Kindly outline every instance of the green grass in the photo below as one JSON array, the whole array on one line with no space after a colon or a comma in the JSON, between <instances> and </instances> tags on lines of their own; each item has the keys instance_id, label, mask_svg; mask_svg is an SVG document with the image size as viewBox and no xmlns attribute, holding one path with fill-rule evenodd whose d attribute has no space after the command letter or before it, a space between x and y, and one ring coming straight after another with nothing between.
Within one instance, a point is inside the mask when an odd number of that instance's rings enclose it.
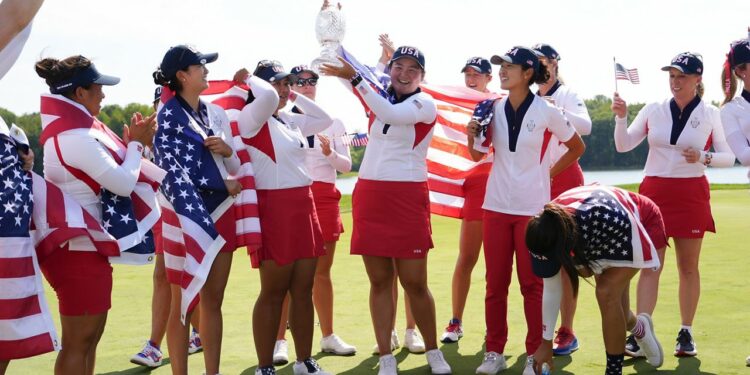
<instances>
[{"instance_id":1,"label":"green grass","mask_svg":"<svg viewBox=\"0 0 750 375\"><path fill-rule=\"evenodd\" d=\"M660 291L661 295L654 318L656 331L668 355L658 374L750 374L750 369L744 366L745 357L750 353L749 337L750 295L747 280L747 256L750 227L747 210L750 205L750 191L744 190L716 190L711 194L719 235L709 234L704 241L701 263L703 291L694 329L700 353L699 357L679 360L670 354L680 324L677 297L677 280L674 251L668 250ZM151 267L116 266L112 308L105 333L98 350L97 373L112 374L141 374L149 372L127 361L139 349L149 333L151 283ZM338 334L360 350L355 357L338 357L316 354L324 368L338 374L375 374L376 358L369 354L374 342L368 307L368 283L360 257L348 255L349 235L351 231L351 216L344 214L347 233L339 243L333 273L336 290L335 327ZM258 273L250 268L245 252L237 251L224 303L225 325L222 362L222 374L252 374L257 363L250 322L250 313L258 291ZM604 353L600 327L600 319L592 287L583 282L575 327L582 348L571 357L558 358L556 374L603 374ZM484 329L484 265L481 259L472 277L473 284L465 314L465 336L459 344L441 346L456 374L472 374L481 360ZM429 256L430 286L437 303L438 331L450 317L450 282L456 256L459 221L435 216L433 222L434 241L437 246ZM506 351L511 368L502 374L520 374L523 366L523 342L525 327L520 293L514 276L509 295L509 318L510 336ZM8 374L47 374L52 372L55 353L10 363ZM429 374L424 356L397 351L401 374ZM625 374L649 374L657 372L642 360L626 360ZM203 372L202 355L192 355L190 359L190 371L196 375ZM399 306L398 329L402 334L404 324L402 306ZM150 372L154 374L170 374L167 365ZM57 311L54 293L48 294L53 311ZM292 374L289 364L280 370L279 374ZM317 330L313 348L317 351L320 335ZM347 197L342 206L349 207Z\"/></svg>"}]
</instances>

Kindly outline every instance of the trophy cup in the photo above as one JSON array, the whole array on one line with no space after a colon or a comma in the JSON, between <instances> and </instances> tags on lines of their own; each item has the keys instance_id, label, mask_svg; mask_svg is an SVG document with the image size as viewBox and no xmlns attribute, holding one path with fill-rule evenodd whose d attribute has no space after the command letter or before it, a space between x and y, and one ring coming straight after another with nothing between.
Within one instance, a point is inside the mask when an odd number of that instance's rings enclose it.
<instances>
[{"instance_id":1,"label":"trophy cup","mask_svg":"<svg viewBox=\"0 0 750 375\"><path fill-rule=\"evenodd\" d=\"M321 65L326 64L339 66L343 65L337 59L337 51L345 34L346 24L343 15L340 11L340 6L329 3L319 12L316 19L315 28L316 36L322 48L321 55L313 60L310 67L319 74Z\"/></svg>"}]
</instances>

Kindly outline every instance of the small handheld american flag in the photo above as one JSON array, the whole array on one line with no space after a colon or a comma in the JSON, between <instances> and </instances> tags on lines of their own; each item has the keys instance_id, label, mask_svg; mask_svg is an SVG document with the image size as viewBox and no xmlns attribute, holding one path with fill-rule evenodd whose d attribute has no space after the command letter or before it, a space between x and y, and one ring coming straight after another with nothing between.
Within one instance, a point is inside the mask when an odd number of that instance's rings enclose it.
<instances>
[{"instance_id":1,"label":"small handheld american flag","mask_svg":"<svg viewBox=\"0 0 750 375\"><path fill-rule=\"evenodd\" d=\"M344 143L351 146L356 147L365 147L368 143L369 139L367 133L353 133L344 135Z\"/></svg>"},{"instance_id":2,"label":"small handheld american flag","mask_svg":"<svg viewBox=\"0 0 750 375\"><path fill-rule=\"evenodd\" d=\"M616 62L613 57L615 72L615 80L616 92L617 90L617 80L626 80L634 84L640 84L639 77L637 68L631 69L626 68L622 65Z\"/></svg>"}]
</instances>

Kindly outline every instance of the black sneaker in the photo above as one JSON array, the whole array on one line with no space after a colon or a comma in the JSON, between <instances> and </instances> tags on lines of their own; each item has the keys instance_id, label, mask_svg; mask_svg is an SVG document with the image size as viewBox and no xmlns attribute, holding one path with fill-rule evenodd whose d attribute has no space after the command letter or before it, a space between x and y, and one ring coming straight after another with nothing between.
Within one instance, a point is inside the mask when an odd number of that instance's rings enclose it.
<instances>
[{"instance_id":1,"label":"black sneaker","mask_svg":"<svg viewBox=\"0 0 750 375\"><path fill-rule=\"evenodd\" d=\"M293 366L293 371L294 375L310 374L321 375L332 375L329 373L324 371L316 361L311 357L309 357L301 362L296 362Z\"/></svg>"},{"instance_id":2,"label":"black sneaker","mask_svg":"<svg viewBox=\"0 0 750 375\"><path fill-rule=\"evenodd\" d=\"M626 355L636 358L645 357L645 355L637 343L633 334L631 334L626 337L625 352Z\"/></svg>"},{"instance_id":3,"label":"black sneaker","mask_svg":"<svg viewBox=\"0 0 750 375\"><path fill-rule=\"evenodd\" d=\"M697 350L696 345L690 333L687 329L681 329L678 334L676 341L677 341L675 349L674 355L678 357L691 357L697 355Z\"/></svg>"}]
</instances>

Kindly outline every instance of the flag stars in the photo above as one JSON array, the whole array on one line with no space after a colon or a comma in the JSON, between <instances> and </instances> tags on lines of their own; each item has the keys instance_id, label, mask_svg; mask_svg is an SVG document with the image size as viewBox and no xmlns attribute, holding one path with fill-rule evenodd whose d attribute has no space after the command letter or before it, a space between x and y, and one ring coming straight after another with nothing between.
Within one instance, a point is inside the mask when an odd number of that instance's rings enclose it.
<instances>
[{"instance_id":1,"label":"flag stars","mask_svg":"<svg viewBox=\"0 0 750 375\"><path fill-rule=\"evenodd\" d=\"M172 113L172 112L170 108L164 108L164 116L167 117L173 114Z\"/></svg>"},{"instance_id":2,"label":"flag stars","mask_svg":"<svg viewBox=\"0 0 750 375\"><path fill-rule=\"evenodd\" d=\"M21 220L22 220L21 216L17 216L13 219L15 219L15 225L17 226L21 226Z\"/></svg>"},{"instance_id":3,"label":"flag stars","mask_svg":"<svg viewBox=\"0 0 750 375\"><path fill-rule=\"evenodd\" d=\"M15 204L11 203L12 202L8 202L3 205L4 207L4 212L8 212L15 213Z\"/></svg>"},{"instance_id":4,"label":"flag stars","mask_svg":"<svg viewBox=\"0 0 750 375\"><path fill-rule=\"evenodd\" d=\"M124 214L126 215L120 215L121 217L120 221L126 223L124 224L128 224L130 220L131 221L134 220L130 218L128 214Z\"/></svg>"},{"instance_id":5,"label":"flag stars","mask_svg":"<svg viewBox=\"0 0 750 375\"><path fill-rule=\"evenodd\" d=\"M114 207L115 206L108 205L106 210L106 214L107 213L111 215L114 215L116 213Z\"/></svg>"},{"instance_id":6,"label":"flag stars","mask_svg":"<svg viewBox=\"0 0 750 375\"><path fill-rule=\"evenodd\" d=\"M12 189L14 188L14 184L12 180L8 177L9 178L5 178L7 179L3 181L5 190L6 189Z\"/></svg>"}]
</instances>

